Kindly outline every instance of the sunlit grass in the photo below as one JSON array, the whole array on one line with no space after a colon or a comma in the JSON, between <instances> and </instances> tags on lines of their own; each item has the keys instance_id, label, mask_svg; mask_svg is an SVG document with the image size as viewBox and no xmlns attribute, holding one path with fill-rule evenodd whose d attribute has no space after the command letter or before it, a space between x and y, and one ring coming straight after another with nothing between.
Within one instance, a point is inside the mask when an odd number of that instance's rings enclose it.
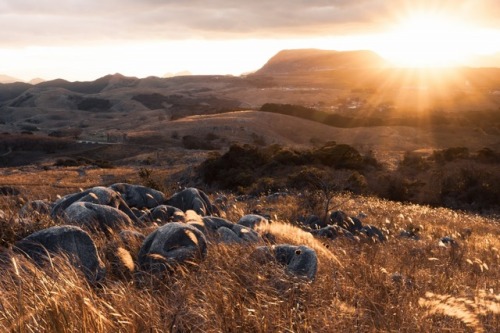
<instances>
[{"instance_id":1,"label":"sunlit grass","mask_svg":"<svg viewBox=\"0 0 500 333\"><path fill-rule=\"evenodd\" d=\"M159 277L129 272L135 265L138 243L127 248L115 234L109 239L99 234L93 236L108 273L101 285L92 285L63 258L57 258L41 269L19 255L10 256L10 250L2 249L0 289L0 330L20 332L166 332L229 332L328 332L389 331L412 332L462 331L493 332L499 328L500 228L498 220L446 209L397 203L365 196L335 195L332 201L349 215L367 214L362 223L376 225L388 235L388 242L316 239L295 224L298 216L305 213L303 198L292 194L270 202L263 197L237 202L234 195L227 193L228 203L222 214L232 221L255 210L271 215L271 224L259 226L259 232L272 234L278 243L303 244L315 249L319 260L318 274L314 282L306 282L288 275L277 263L258 264L252 256L254 245L210 245L206 260L190 267L180 267L173 274ZM26 235L54 224L48 217L32 216L32 222L18 220L19 203L15 197L1 201L0 207L5 213L1 220L2 244L7 247ZM399 238L399 232L418 225L421 241ZM28 194L26 199L55 197L61 188L52 188L48 192ZM451 235L459 246L439 246L439 238ZM134 230L147 234L153 230L138 228Z\"/></svg>"}]
</instances>

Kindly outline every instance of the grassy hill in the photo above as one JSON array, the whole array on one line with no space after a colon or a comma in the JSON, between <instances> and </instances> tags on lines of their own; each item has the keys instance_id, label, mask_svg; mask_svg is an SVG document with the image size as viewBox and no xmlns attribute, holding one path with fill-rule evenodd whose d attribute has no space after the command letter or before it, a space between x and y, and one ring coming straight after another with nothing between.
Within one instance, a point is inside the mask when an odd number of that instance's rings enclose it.
<instances>
[{"instance_id":1,"label":"grassy hill","mask_svg":"<svg viewBox=\"0 0 500 333\"><path fill-rule=\"evenodd\" d=\"M121 331L126 332L152 331L193 332L239 331L268 332L272 331L321 332L395 331L404 332L458 331L493 332L500 326L499 297L499 220L448 210L390 202L370 197L347 195L333 195L332 203L350 215L365 214L364 223L378 226L389 238L382 244L363 237L356 240L315 238L300 228L297 219L300 215L314 212L308 209L314 197L295 194L276 198L263 196L243 201L230 193L223 193L228 197L227 205L220 207L222 216L234 221L243 215L257 210L272 216L272 223L258 231L274 235L276 243L304 244L316 250L319 260L319 270L315 281L308 282L287 274L275 263L259 264L252 255L253 245L210 245L208 259L189 267L180 267L171 274L157 276L131 271L135 264L134 246L126 251L117 234L107 238L102 234L93 234L100 255L106 265L108 276L98 286L89 284L83 275L62 258L55 258L50 266L41 269L20 256L1 261L3 276L0 280L2 303L0 326L4 331L93 332ZM6 197L0 205L3 214L0 218L2 246L9 246L21 238L54 222L37 214L18 221L20 197ZM51 171L39 179L43 182L59 176L63 182L77 184L85 179L105 185L118 180L141 181L133 170L88 171L88 177L81 178L75 170L70 168ZM35 181L29 181L23 188L23 200L52 198L73 190L47 185L42 192L35 189ZM401 231L416 230L419 240L399 236ZM457 242L453 245L439 244L443 236L450 236ZM147 235L153 228L132 228ZM27 180L28 174L18 171L16 178ZM9 251L2 247L2 258Z\"/></svg>"},{"instance_id":2,"label":"grassy hill","mask_svg":"<svg viewBox=\"0 0 500 333\"><path fill-rule=\"evenodd\" d=\"M500 126L497 113L500 102L498 69L444 69L436 72L383 68L378 56L368 52L338 52L314 50L282 51L255 74L239 77L214 75L135 79L114 74L89 82L48 81L36 84L20 83L0 84L0 326L0 331L12 332L497 332L500 326L500 258L499 179ZM108 274L101 283L91 283L61 255L42 268L11 250L15 242L41 229L61 223L41 213L20 214L21 206L32 200L55 201L62 196L96 186L106 186L121 182L141 184L161 190L168 196L184 187L196 186L207 192L223 217L235 222L245 214L257 213L270 217L272 223L257 229L264 239L259 245L287 244L306 245L315 250L319 260L317 278L310 282L289 274L276 262L262 263L253 255L256 244L210 244L206 260L177 267L171 274L155 275L137 269L139 242L125 243L117 232L91 234ZM360 234L335 239L313 236L303 220L313 214L323 219L337 209L381 230L388 240L380 242ZM296 113L259 111L267 103L299 109ZM127 228L145 236L157 229L157 224ZM357 119L355 126L334 126L328 119ZM358 121L374 118L383 119L380 123Z\"/></svg>"}]
</instances>

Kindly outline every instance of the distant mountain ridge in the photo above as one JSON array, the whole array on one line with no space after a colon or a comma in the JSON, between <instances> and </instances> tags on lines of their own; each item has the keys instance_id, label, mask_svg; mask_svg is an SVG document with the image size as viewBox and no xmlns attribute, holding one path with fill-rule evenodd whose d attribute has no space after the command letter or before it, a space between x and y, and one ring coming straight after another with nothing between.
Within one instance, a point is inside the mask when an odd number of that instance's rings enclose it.
<instances>
[{"instance_id":1,"label":"distant mountain ridge","mask_svg":"<svg viewBox=\"0 0 500 333\"><path fill-rule=\"evenodd\" d=\"M0 83L8 83L23 82L22 80L15 78L11 76L0 74Z\"/></svg>"},{"instance_id":2,"label":"distant mountain ridge","mask_svg":"<svg viewBox=\"0 0 500 333\"><path fill-rule=\"evenodd\" d=\"M40 78L34 78L31 80L27 82L23 80L13 77L8 75L0 74L0 84L19 83L28 83L34 85L45 81L44 79Z\"/></svg>"},{"instance_id":3,"label":"distant mountain ridge","mask_svg":"<svg viewBox=\"0 0 500 333\"><path fill-rule=\"evenodd\" d=\"M284 50L279 52L274 56L261 68L254 74L261 75L286 74L333 70L340 69L362 69L367 68L382 67L386 66L385 60L380 56L374 52L365 50L353 51L340 51L313 49L295 49L293 50Z\"/></svg>"}]
</instances>

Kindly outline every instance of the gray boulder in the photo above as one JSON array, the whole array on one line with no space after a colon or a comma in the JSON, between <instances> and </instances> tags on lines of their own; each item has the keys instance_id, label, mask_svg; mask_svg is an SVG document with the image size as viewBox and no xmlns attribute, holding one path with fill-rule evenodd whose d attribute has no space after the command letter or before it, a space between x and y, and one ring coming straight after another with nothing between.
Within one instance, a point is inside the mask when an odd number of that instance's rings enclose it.
<instances>
[{"instance_id":1,"label":"gray boulder","mask_svg":"<svg viewBox=\"0 0 500 333\"><path fill-rule=\"evenodd\" d=\"M137 231L131 230L121 230L118 235L119 237L120 242L126 250L131 251L129 252L137 253L146 237L141 233Z\"/></svg>"},{"instance_id":2,"label":"gray boulder","mask_svg":"<svg viewBox=\"0 0 500 333\"><path fill-rule=\"evenodd\" d=\"M196 260L205 259L207 252L207 242L203 232L188 224L176 222L171 222L160 227L146 237L137 256L141 270L157 273L167 270L172 270L173 266L192 260Z\"/></svg>"},{"instance_id":3,"label":"gray boulder","mask_svg":"<svg viewBox=\"0 0 500 333\"><path fill-rule=\"evenodd\" d=\"M128 206L143 209L145 208L150 209L163 204L167 198L163 192L147 187L139 185L135 185L126 183L117 183L109 186L109 188L121 194L121 196Z\"/></svg>"},{"instance_id":4,"label":"gray boulder","mask_svg":"<svg viewBox=\"0 0 500 333\"><path fill-rule=\"evenodd\" d=\"M271 258L280 264L285 266L287 272L293 275L306 278L310 280L314 280L317 272L317 266L318 262L316 252L312 249L306 246L297 246L286 244L272 246L271 248L263 246L257 248L253 255L256 260L261 263Z\"/></svg>"},{"instance_id":5,"label":"gray boulder","mask_svg":"<svg viewBox=\"0 0 500 333\"><path fill-rule=\"evenodd\" d=\"M365 227L364 225L360 231L360 234L364 235L374 240L381 242L383 242L387 240L386 236L376 227L371 225L366 225Z\"/></svg>"},{"instance_id":6,"label":"gray boulder","mask_svg":"<svg viewBox=\"0 0 500 333\"><path fill-rule=\"evenodd\" d=\"M21 194L21 191L18 189L14 187L10 186L0 186L0 196L17 196Z\"/></svg>"},{"instance_id":7,"label":"gray boulder","mask_svg":"<svg viewBox=\"0 0 500 333\"><path fill-rule=\"evenodd\" d=\"M363 225L361 220L359 218L351 216L349 221L351 226L351 228L347 230L349 230L352 232L358 231L362 229Z\"/></svg>"},{"instance_id":8,"label":"gray boulder","mask_svg":"<svg viewBox=\"0 0 500 333\"><path fill-rule=\"evenodd\" d=\"M203 216L202 219L205 230L209 232L211 231L215 231L221 227L225 227L231 229L233 228L234 224L234 223L226 219L218 217L212 216ZM208 232L203 231L206 233Z\"/></svg>"},{"instance_id":9,"label":"gray boulder","mask_svg":"<svg viewBox=\"0 0 500 333\"><path fill-rule=\"evenodd\" d=\"M415 240L417 241L420 240L420 236L415 232L412 230L402 230L399 235L400 238L405 238Z\"/></svg>"},{"instance_id":10,"label":"gray boulder","mask_svg":"<svg viewBox=\"0 0 500 333\"><path fill-rule=\"evenodd\" d=\"M286 198L288 195L288 193L286 192L276 192L267 196L266 196L265 200L268 202L276 202L280 199L282 198Z\"/></svg>"},{"instance_id":11,"label":"gray boulder","mask_svg":"<svg viewBox=\"0 0 500 333\"><path fill-rule=\"evenodd\" d=\"M306 277L311 280L314 280L317 270L317 256L314 250L306 246L295 246L286 244L274 246L274 249L276 260L287 267L287 271L294 275Z\"/></svg>"},{"instance_id":12,"label":"gray boulder","mask_svg":"<svg viewBox=\"0 0 500 333\"><path fill-rule=\"evenodd\" d=\"M175 207L166 205L159 205L146 212L140 219L141 221L146 223L155 222L159 222L163 224L170 222L185 222L185 215L183 211Z\"/></svg>"},{"instance_id":13,"label":"gray boulder","mask_svg":"<svg viewBox=\"0 0 500 333\"><path fill-rule=\"evenodd\" d=\"M245 226L249 228L254 229L261 224L268 224L269 222L266 218L260 215L254 214L249 214L240 218L240 219L237 223L237 224Z\"/></svg>"},{"instance_id":14,"label":"gray boulder","mask_svg":"<svg viewBox=\"0 0 500 333\"><path fill-rule=\"evenodd\" d=\"M458 246L458 244L453 238L449 236L445 236L440 239L438 244L441 246L445 247L449 246L453 246L454 247Z\"/></svg>"},{"instance_id":15,"label":"gray boulder","mask_svg":"<svg viewBox=\"0 0 500 333\"><path fill-rule=\"evenodd\" d=\"M239 237L239 238L245 242L254 243L260 241L261 239L260 235L255 231L249 228L242 225L234 224L231 230Z\"/></svg>"},{"instance_id":16,"label":"gray boulder","mask_svg":"<svg viewBox=\"0 0 500 333\"><path fill-rule=\"evenodd\" d=\"M36 232L16 243L14 249L16 251L22 253L36 262L41 265L51 256L59 254L66 254L73 265L82 270L88 279L94 281L100 280L104 277L105 273L104 267L99 258L95 244L89 235L79 227L63 225L65 226L56 226Z\"/></svg>"},{"instance_id":17,"label":"gray boulder","mask_svg":"<svg viewBox=\"0 0 500 333\"><path fill-rule=\"evenodd\" d=\"M237 234L230 229L226 227L221 227L217 229L218 239L220 241L223 243L229 244L236 243L241 243L244 241L240 238L239 238Z\"/></svg>"},{"instance_id":18,"label":"gray boulder","mask_svg":"<svg viewBox=\"0 0 500 333\"><path fill-rule=\"evenodd\" d=\"M221 195L214 200L214 204L218 205L220 207L218 208L226 209L228 204L229 200L226 195Z\"/></svg>"},{"instance_id":19,"label":"gray boulder","mask_svg":"<svg viewBox=\"0 0 500 333\"><path fill-rule=\"evenodd\" d=\"M195 188L188 188L176 193L165 201L165 204L173 206L180 209L185 212L188 210L193 210L201 216L212 215L216 212L216 208L211 204L209 199L207 195L202 191Z\"/></svg>"},{"instance_id":20,"label":"gray boulder","mask_svg":"<svg viewBox=\"0 0 500 333\"><path fill-rule=\"evenodd\" d=\"M345 220L348 216L345 212L338 210L339 211L335 211L330 214L330 218L329 219L331 223L339 225L343 224Z\"/></svg>"},{"instance_id":21,"label":"gray boulder","mask_svg":"<svg viewBox=\"0 0 500 333\"><path fill-rule=\"evenodd\" d=\"M335 239L339 237L345 237L352 240L354 239L354 235L350 232L347 230L342 228L337 225L330 225L320 229L312 230L311 233L315 236L322 237L330 239Z\"/></svg>"},{"instance_id":22,"label":"gray boulder","mask_svg":"<svg viewBox=\"0 0 500 333\"><path fill-rule=\"evenodd\" d=\"M137 217L123 199L119 193L109 188L103 187L95 187L85 191L68 195L56 201L52 209L51 214L54 217L60 217L69 206L76 202L86 202L113 207L118 209L125 213L134 223L140 223Z\"/></svg>"},{"instance_id":23,"label":"gray boulder","mask_svg":"<svg viewBox=\"0 0 500 333\"><path fill-rule=\"evenodd\" d=\"M257 242L261 239L260 235L255 231L245 226L239 224L235 224L230 221L223 218L211 216L206 216L202 218L203 226L196 224L192 224L203 232L209 237L215 235L215 241L219 241L225 243L234 243Z\"/></svg>"},{"instance_id":24,"label":"gray boulder","mask_svg":"<svg viewBox=\"0 0 500 333\"><path fill-rule=\"evenodd\" d=\"M329 219L331 224L340 226L340 227L345 229L353 233L360 231L363 227L361 222L358 218L354 217L349 217L345 212L338 210L340 211L335 211L330 214L330 218Z\"/></svg>"},{"instance_id":25,"label":"gray boulder","mask_svg":"<svg viewBox=\"0 0 500 333\"><path fill-rule=\"evenodd\" d=\"M132 207L130 208L134 215L139 219L145 215L150 210L142 210L135 207Z\"/></svg>"},{"instance_id":26,"label":"gray boulder","mask_svg":"<svg viewBox=\"0 0 500 333\"><path fill-rule=\"evenodd\" d=\"M318 216L316 215L311 215L301 220L301 221L304 226L308 227L313 230L315 230L323 228L327 226L327 223Z\"/></svg>"},{"instance_id":27,"label":"gray boulder","mask_svg":"<svg viewBox=\"0 0 500 333\"><path fill-rule=\"evenodd\" d=\"M84 226L93 231L102 231L108 236L114 232L112 231L119 231L126 226L130 226L133 224L130 218L123 212L113 207L86 202L76 202L66 208L62 217L67 224L77 225L82 227Z\"/></svg>"},{"instance_id":28,"label":"gray boulder","mask_svg":"<svg viewBox=\"0 0 500 333\"><path fill-rule=\"evenodd\" d=\"M51 205L48 201L44 200L34 200L32 201L28 201L28 202L24 204L19 213L19 216L23 218L29 217L35 215L50 215L51 209L52 209Z\"/></svg>"}]
</instances>

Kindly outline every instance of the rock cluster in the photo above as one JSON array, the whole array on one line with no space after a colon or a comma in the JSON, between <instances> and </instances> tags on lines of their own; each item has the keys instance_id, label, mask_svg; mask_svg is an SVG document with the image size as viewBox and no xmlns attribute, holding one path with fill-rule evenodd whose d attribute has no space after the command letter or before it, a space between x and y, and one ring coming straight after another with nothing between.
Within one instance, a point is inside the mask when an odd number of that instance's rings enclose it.
<instances>
[{"instance_id":1,"label":"rock cluster","mask_svg":"<svg viewBox=\"0 0 500 333\"><path fill-rule=\"evenodd\" d=\"M236 223L217 216L218 211L204 192L195 188L187 188L168 197L162 192L142 186L123 183L119 183L106 187L94 187L80 192L67 195L53 203L34 201L27 204L22 209L22 215L27 217L31 214L47 214L62 225L39 231L23 239L15 244L15 250L25 255L41 265L52 257L58 255L67 255L74 266L82 270L88 279L98 281L104 277L105 270L92 237L93 232L104 234L108 239L117 234L122 244L116 248L122 256L126 250L129 257L137 257L137 269L144 272L156 273L163 272L172 273L177 265L184 265L203 260L207 257L211 244L220 243L256 246L255 251L268 253L268 258L281 264L288 273L311 280L315 278L317 267L317 257L315 251L307 246L283 244L270 247L262 246L265 242L257 230L259 226L270 223L265 217L255 214L245 215ZM147 231L147 235L126 228L131 227Z\"/></svg>"}]
</instances>

